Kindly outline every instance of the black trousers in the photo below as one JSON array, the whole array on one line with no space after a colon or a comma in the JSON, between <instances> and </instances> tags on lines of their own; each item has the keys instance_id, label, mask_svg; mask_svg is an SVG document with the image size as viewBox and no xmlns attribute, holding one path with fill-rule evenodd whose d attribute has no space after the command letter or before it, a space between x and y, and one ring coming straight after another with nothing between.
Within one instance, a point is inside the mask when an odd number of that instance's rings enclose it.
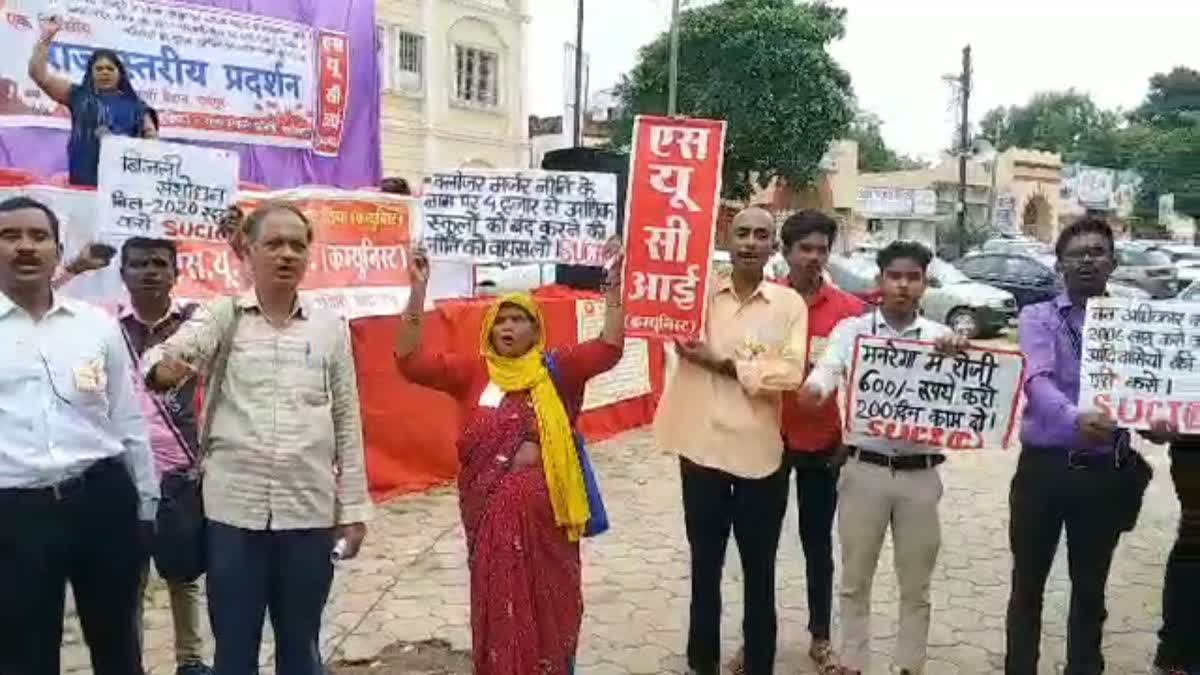
<instances>
[{"instance_id":1,"label":"black trousers","mask_svg":"<svg viewBox=\"0 0 1200 675\"><path fill-rule=\"evenodd\" d=\"M141 568L146 556L139 534L138 495L124 463L108 459L87 470L83 482L59 499L26 491L0 489L0 672L4 675L59 675L66 582L71 582L78 617L90 654L94 675L139 675L143 672L136 621Z\"/></svg>"},{"instance_id":2,"label":"black trousers","mask_svg":"<svg viewBox=\"0 0 1200 675\"><path fill-rule=\"evenodd\" d=\"M831 462L828 454L788 451L787 460L795 476L796 496L799 518L799 533L806 564L806 580L809 615L808 630L814 639L830 640L831 636L831 621L834 565L832 539L832 528L837 505L837 483L839 470Z\"/></svg>"},{"instance_id":3,"label":"black trousers","mask_svg":"<svg viewBox=\"0 0 1200 675\"><path fill-rule=\"evenodd\" d=\"M1112 462L1102 462L1094 466L1071 468L1064 453L1025 449L1022 453L1010 488L1010 544L1013 556L1012 586L1007 616L1006 675L1036 675L1039 660L1044 588L1064 527L1066 534L1071 591L1068 621L1067 660L1064 675L1097 675L1105 670L1101 651L1102 627L1106 617L1105 590L1113 556L1120 535L1118 519L1111 501L1115 483L1122 478Z\"/></svg>"},{"instance_id":4,"label":"black trousers","mask_svg":"<svg viewBox=\"0 0 1200 675\"><path fill-rule=\"evenodd\" d=\"M1179 451L1172 449L1171 475L1181 506L1181 516L1178 537L1168 559L1163 592L1163 626L1159 633L1159 645L1155 661L1157 666L1200 669L1200 451Z\"/></svg>"},{"instance_id":5,"label":"black trousers","mask_svg":"<svg viewBox=\"0 0 1200 675\"><path fill-rule=\"evenodd\" d=\"M773 671L776 649L777 622L775 599L775 568L777 548L788 497L788 467L783 465L774 473L762 479L744 479L722 471L701 466L681 457L682 488L685 522L691 556L691 603L687 652L689 666L700 675L715 675L719 672L720 650L721 582L728 540L731 529L737 544L743 568L745 664L746 675L770 675Z\"/></svg>"}]
</instances>

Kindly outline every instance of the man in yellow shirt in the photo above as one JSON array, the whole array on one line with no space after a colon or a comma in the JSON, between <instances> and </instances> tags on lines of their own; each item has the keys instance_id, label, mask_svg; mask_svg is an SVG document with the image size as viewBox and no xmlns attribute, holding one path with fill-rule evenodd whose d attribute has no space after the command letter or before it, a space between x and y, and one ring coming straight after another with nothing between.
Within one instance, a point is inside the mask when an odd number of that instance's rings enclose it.
<instances>
[{"instance_id":1,"label":"man in yellow shirt","mask_svg":"<svg viewBox=\"0 0 1200 675\"><path fill-rule=\"evenodd\" d=\"M775 248L776 228L771 214L757 207L739 212L729 228L733 271L712 280L703 341L675 344L680 360L667 385L656 415L655 431L659 446L679 453L685 521L691 556L691 604L687 654L689 666L696 675L717 675L720 662L721 579L730 530L736 539L744 572L744 671L749 675L772 674L776 651L775 558L788 495L787 470L782 460L781 392L798 388L804 380L807 339L807 307L803 298L790 288L764 280L764 267Z\"/></svg>"}]
</instances>

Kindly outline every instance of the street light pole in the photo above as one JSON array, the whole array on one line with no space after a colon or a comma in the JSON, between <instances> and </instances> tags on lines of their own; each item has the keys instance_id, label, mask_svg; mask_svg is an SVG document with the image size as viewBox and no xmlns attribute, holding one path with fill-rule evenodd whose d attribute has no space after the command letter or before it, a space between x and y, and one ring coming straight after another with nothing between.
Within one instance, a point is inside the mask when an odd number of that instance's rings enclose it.
<instances>
[{"instance_id":1,"label":"street light pole","mask_svg":"<svg viewBox=\"0 0 1200 675\"><path fill-rule=\"evenodd\" d=\"M672 8L670 36L668 105L667 114L672 117L677 114L678 79L679 37L679 26L680 0L672 0Z\"/></svg>"},{"instance_id":2,"label":"street light pole","mask_svg":"<svg viewBox=\"0 0 1200 675\"><path fill-rule=\"evenodd\" d=\"M966 226L967 164L967 154L969 150L969 100L972 86L971 75L971 48L968 44L963 50L962 63L962 72L960 78L961 108L961 116L959 160L958 213L957 222L959 237L959 255L966 251L966 238L967 230Z\"/></svg>"},{"instance_id":3,"label":"street light pole","mask_svg":"<svg viewBox=\"0 0 1200 675\"><path fill-rule=\"evenodd\" d=\"M575 85L574 89L573 128L573 147L582 147L583 122L584 118L582 107L584 81L583 76L583 43L584 21L584 0L577 0L577 14L576 49L574 69Z\"/></svg>"}]
</instances>

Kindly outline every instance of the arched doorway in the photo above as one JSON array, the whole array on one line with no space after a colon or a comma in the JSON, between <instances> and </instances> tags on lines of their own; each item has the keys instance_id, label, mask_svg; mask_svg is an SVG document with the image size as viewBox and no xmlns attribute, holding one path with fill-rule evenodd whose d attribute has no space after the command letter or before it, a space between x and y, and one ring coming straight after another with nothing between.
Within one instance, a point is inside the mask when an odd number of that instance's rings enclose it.
<instances>
[{"instance_id":1,"label":"arched doorway","mask_svg":"<svg viewBox=\"0 0 1200 675\"><path fill-rule=\"evenodd\" d=\"M1053 211L1051 206L1043 195L1036 194L1029 197L1022 210L1021 223L1021 230L1024 235L1048 243L1053 237Z\"/></svg>"}]
</instances>

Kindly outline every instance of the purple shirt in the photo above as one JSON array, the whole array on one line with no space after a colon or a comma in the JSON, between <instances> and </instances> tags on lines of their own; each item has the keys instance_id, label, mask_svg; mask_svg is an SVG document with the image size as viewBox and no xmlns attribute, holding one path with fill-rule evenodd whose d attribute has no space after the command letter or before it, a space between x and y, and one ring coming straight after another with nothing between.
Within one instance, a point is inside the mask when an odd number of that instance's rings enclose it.
<instances>
[{"instance_id":1,"label":"purple shirt","mask_svg":"<svg viewBox=\"0 0 1200 675\"><path fill-rule=\"evenodd\" d=\"M1075 344L1071 334L1081 341L1086 307L1076 307L1064 292L1053 300L1024 307L1019 318L1019 345L1026 358L1026 380L1024 386L1026 404L1022 420L1021 439L1023 445L1044 448L1048 447L1101 452L1111 452L1115 441L1100 442L1084 441L1077 429L1081 360L1081 345Z\"/></svg>"}]
</instances>

